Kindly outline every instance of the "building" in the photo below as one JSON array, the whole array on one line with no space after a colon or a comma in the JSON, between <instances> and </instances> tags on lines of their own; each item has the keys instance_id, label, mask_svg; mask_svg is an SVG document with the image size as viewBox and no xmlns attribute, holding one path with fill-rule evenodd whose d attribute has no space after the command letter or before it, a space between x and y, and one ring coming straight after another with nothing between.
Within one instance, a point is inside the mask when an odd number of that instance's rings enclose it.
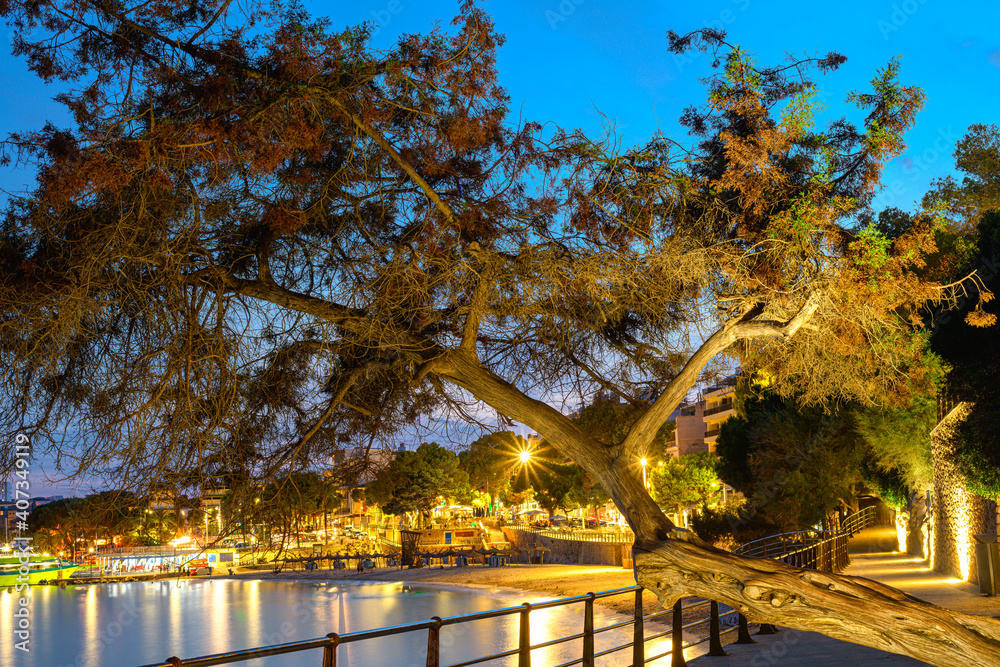
<instances>
[{"instance_id":1,"label":"building","mask_svg":"<svg viewBox=\"0 0 1000 667\"><path fill-rule=\"evenodd\" d=\"M204 523L204 529L203 538L222 534L223 526L222 512L223 506L223 499L228 493L230 489L219 486L212 486L206 485L201 488L200 507L203 513Z\"/></svg>"},{"instance_id":2,"label":"building","mask_svg":"<svg viewBox=\"0 0 1000 667\"><path fill-rule=\"evenodd\" d=\"M675 444L672 452L676 456L701 452L714 452L721 424L734 414L733 401L735 394L735 377L731 377L715 386L709 387L702 392L700 401L681 407L676 419Z\"/></svg>"},{"instance_id":3,"label":"building","mask_svg":"<svg viewBox=\"0 0 1000 667\"><path fill-rule=\"evenodd\" d=\"M333 458L333 474L338 477L345 486L362 487L374 480L376 476L392 462L400 452L406 451L403 444L397 449L385 449L357 447L347 449L336 452Z\"/></svg>"},{"instance_id":4,"label":"building","mask_svg":"<svg viewBox=\"0 0 1000 667\"><path fill-rule=\"evenodd\" d=\"M398 449L384 449L356 447L336 452L333 461L332 475L339 479L344 496L344 503L338 514L345 516L360 516L366 512L365 502L353 499L352 490L364 487L375 479L377 475L395 459L399 452L405 451L405 445L400 445Z\"/></svg>"},{"instance_id":5,"label":"building","mask_svg":"<svg viewBox=\"0 0 1000 667\"><path fill-rule=\"evenodd\" d=\"M23 509L19 509L16 500L9 500L0 502L0 524L2 527L3 535L0 537L5 545L18 531L18 523L23 517L25 512L29 513L36 508L41 505L63 499L63 496L42 497L35 497L28 499L21 499ZM27 508L23 507L25 502L27 502Z\"/></svg>"}]
</instances>

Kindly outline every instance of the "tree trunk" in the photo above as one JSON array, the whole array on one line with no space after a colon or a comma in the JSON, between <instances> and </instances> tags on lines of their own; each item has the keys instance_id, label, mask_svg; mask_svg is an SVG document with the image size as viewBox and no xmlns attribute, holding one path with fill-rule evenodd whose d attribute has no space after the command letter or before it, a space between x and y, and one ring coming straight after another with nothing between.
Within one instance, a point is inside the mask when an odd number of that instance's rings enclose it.
<instances>
[{"instance_id":1,"label":"tree trunk","mask_svg":"<svg viewBox=\"0 0 1000 667\"><path fill-rule=\"evenodd\" d=\"M907 554L924 558L929 556L925 551L925 533L927 521L927 508L926 495L922 493L911 493L908 499L906 537L906 550Z\"/></svg>"},{"instance_id":2,"label":"tree trunk","mask_svg":"<svg viewBox=\"0 0 1000 667\"><path fill-rule=\"evenodd\" d=\"M640 541L634 546L637 583L657 594L661 604L668 609L681 596L696 595L732 606L752 621L820 632L831 637L905 655L940 666L994 667L1000 663L1000 623L988 617L970 616L935 606L888 586L863 578L795 568L775 560L746 558L679 538L663 541Z\"/></svg>"},{"instance_id":3,"label":"tree trunk","mask_svg":"<svg viewBox=\"0 0 1000 667\"><path fill-rule=\"evenodd\" d=\"M437 374L471 392L476 398L531 427L600 482L635 533L634 558L637 583L654 592L666 609L682 596L695 595L728 604L754 621L811 631L944 666L991 667L1000 664L1000 622L990 618L965 615L929 604L891 587L861 578L793 568L775 560L743 558L706 544L689 531L674 527L642 486L633 451L623 446L605 446L549 405L526 396L515 387L482 367L471 351L454 350L435 361Z\"/></svg>"}]
</instances>

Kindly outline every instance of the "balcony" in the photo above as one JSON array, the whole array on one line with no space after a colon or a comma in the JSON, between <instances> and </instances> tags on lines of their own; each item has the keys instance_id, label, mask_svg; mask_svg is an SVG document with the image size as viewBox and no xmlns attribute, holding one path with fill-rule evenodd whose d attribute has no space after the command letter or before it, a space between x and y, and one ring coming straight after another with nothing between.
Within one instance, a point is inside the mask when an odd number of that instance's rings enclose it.
<instances>
[{"instance_id":1,"label":"balcony","mask_svg":"<svg viewBox=\"0 0 1000 667\"><path fill-rule=\"evenodd\" d=\"M714 437L719 435L720 429L718 428L714 428L716 429L707 430L705 433L705 438L707 438Z\"/></svg>"},{"instance_id":2,"label":"balcony","mask_svg":"<svg viewBox=\"0 0 1000 667\"><path fill-rule=\"evenodd\" d=\"M733 409L733 405L731 401L729 401L717 406L710 408L706 409L703 414L705 416L716 414L724 411Z\"/></svg>"}]
</instances>

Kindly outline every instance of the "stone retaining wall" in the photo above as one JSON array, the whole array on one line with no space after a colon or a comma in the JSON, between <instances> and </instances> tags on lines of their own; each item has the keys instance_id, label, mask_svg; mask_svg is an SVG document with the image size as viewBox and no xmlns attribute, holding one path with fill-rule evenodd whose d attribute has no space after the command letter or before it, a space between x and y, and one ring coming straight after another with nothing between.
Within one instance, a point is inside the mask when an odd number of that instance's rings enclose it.
<instances>
[{"instance_id":1,"label":"stone retaining wall","mask_svg":"<svg viewBox=\"0 0 1000 667\"><path fill-rule=\"evenodd\" d=\"M581 565L586 564L617 566L621 567L623 563L623 552L631 549L631 544L583 541L552 538L533 532L504 527L503 531L507 540L515 546L521 548L529 548L537 546L548 548L551 552L544 555L546 563Z\"/></svg>"},{"instance_id":2,"label":"stone retaining wall","mask_svg":"<svg viewBox=\"0 0 1000 667\"><path fill-rule=\"evenodd\" d=\"M934 481L933 515L934 569L948 576L963 578L963 561L968 572L968 580L974 583L978 582L973 534L997 533L997 502L972 493L965 489L964 480L950 455L954 448L955 429L969 414L969 404L960 403L939 423L931 433L932 458Z\"/></svg>"}]
</instances>

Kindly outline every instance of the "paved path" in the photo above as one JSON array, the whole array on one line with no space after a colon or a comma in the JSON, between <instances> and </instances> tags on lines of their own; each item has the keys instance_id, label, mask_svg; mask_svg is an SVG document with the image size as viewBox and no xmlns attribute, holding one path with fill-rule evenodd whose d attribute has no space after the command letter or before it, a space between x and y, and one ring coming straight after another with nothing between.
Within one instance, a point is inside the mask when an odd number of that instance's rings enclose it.
<instances>
[{"instance_id":1,"label":"paved path","mask_svg":"<svg viewBox=\"0 0 1000 667\"><path fill-rule=\"evenodd\" d=\"M924 561L893 551L896 544L896 532L892 527L875 527L858 534L851 542L852 563L844 573L875 579L940 606L970 614L1000 617L1000 599L981 596L977 586L962 581L945 579L938 573L932 572ZM914 659L830 638L820 634L782 628L778 635L754 636L757 643L752 645L726 645L728 657L710 657L703 655L704 650L692 652L696 657L687 659L690 667L766 667L789 666L824 667L872 667L928 664Z\"/></svg>"}]
</instances>

